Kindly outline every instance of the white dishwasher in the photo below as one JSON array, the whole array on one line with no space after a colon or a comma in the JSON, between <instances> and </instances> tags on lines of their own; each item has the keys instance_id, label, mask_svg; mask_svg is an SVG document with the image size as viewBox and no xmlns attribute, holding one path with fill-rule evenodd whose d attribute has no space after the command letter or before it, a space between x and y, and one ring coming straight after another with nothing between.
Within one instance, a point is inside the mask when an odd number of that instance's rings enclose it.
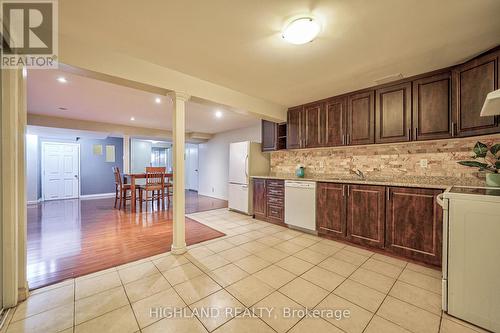
<instances>
[{"instance_id":1,"label":"white dishwasher","mask_svg":"<svg viewBox=\"0 0 500 333\"><path fill-rule=\"evenodd\" d=\"M308 232L316 233L316 183L309 181L297 181L285 180L285 223L291 227Z\"/></svg>"}]
</instances>

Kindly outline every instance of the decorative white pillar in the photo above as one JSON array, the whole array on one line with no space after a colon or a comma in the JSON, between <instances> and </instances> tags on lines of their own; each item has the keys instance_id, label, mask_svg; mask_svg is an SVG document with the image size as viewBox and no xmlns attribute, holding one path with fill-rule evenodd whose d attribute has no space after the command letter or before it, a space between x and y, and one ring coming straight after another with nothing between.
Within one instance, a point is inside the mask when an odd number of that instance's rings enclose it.
<instances>
[{"instance_id":1,"label":"decorative white pillar","mask_svg":"<svg viewBox=\"0 0 500 333\"><path fill-rule=\"evenodd\" d=\"M130 136L128 135L124 135L123 138L123 173L127 174L130 173Z\"/></svg>"},{"instance_id":2,"label":"decorative white pillar","mask_svg":"<svg viewBox=\"0 0 500 333\"><path fill-rule=\"evenodd\" d=\"M185 229L185 107L186 101L191 97L187 94L182 92L170 92L173 103L173 183L173 235L172 254L181 254L186 252Z\"/></svg>"}]
</instances>

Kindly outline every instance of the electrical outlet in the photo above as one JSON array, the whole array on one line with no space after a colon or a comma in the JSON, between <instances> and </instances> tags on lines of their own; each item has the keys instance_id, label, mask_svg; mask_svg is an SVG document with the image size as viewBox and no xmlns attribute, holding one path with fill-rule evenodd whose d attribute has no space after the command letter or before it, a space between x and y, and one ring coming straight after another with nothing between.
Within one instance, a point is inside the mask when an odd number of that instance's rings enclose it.
<instances>
[{"instance_id":1,"label":"electrical outlet","mask_svg":"<svg viewBox=\"0 0 500 333\"><path fill-rule=\"evenodd\" d=\"M420 162L420 167L423 168L427 168L428 166L428 160L426 159L421 159Z\"/></svg>"}]
</instances>

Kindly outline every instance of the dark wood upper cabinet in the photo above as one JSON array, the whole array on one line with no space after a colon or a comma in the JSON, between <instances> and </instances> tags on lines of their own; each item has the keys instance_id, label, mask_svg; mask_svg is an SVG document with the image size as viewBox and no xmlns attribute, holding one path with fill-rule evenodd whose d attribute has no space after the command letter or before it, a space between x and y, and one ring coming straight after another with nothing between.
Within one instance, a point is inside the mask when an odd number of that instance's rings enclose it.
<instances>
[{"instance_id":1,"label":"dark wood upper cabinet","mask_svg":"<svg viewBox=\"0 0 500 333\"><path fill-rule=\"evenodd\" d=\"M338 146L346 144L345 137L346 139L347 109L347 99L344 97L337 98L333 98L326 102L324 117L323 124L324 122L324 146Z\"/></svg>"},{"instance_id":2,"label":"dark wood upper cabinet","mask_svg":"<svg viewBox=\"0 0 500 333\"><path fill-rule=\"evenodd\" d=\"M263 120L262 119L262 123L261 127L262 133L261 138L262 142L261 147L262 151L273 151L278 149L277 144L277 126L278 124L274 122Z\"/></svg>"},{"instance_id":3,"label":"dark wood upper cabinet","mask_svg":"<svg viewBox=\"0 0 500 333\"><path fill-rule=\"evenodd\" d=\"M288 110L287 117L287 148L292 149L303 148L303 142L302 138L303 134L303 107L295 107L297 108L292 108Z\"/></svg>"},{"instance_id":4,"label":"dark wood upper cabinet","mask_svg":"<svg viewBox=\"0 0 500 333\"><path fill-rule=\"evenodd\" d=\"M376 113L375 130L376 134L375 143L381 143L402 142L411 140L411 82L400 84L379 89L376 90L376 105L375 109Z\"/></svg>"},{"instance_id":5,"label":"dark wood upper cabinet","mask_svg":"<svg viewBox=\"0 0 500 333\"><path fill-rule=\"evenodd\" d=\"M452 137L452 119L453 115L452 100L452 81L451 72L448 72L423 78L413 81L413 119L414 133L413 140L419 140L442 139Z\"/></svg>"},{"instance_id":6,"label":"dark wood upper cabinet","mask_svg":"<svg viewBox=\"0 0 500 333\"><path fill-rule=\"evenodd\" d=\"M374 111L374 91L363 92L348 96L348 105L347 144L353 145L366 144L370 144L375 142L374 129L375 118Z\"/></svg>"},{"instance_id":7,"label":"dark wood upper cabinet","mask_svg":"<svg viewBox=\"0 0 500 333\"><path fill-rule=\"evenodd\" d=\"M430 264L437 265L441 265L442 239L442 209L438 204L435 197L443 191L430 189L388 187L388 195L386 217L386 248L392 252L413 259Z\"/></svg>"},{"instance_id":8,"label":"dark wood upper cabinet","mask_svg":"<svg viewBox=\"0 0 500 333\"><path fill-rule=\"evenodd\" d=\"M267 200L266 183L266 179L253 178L253 210L255 215L265 217L267 213Z\"/></svg>"},{"instance_id":9,"label":"dark wood upper cabinet","mask_svg":"<svg viewBox=\"0 0 500 333\"><path fill-rule=\"evenodd\" d=\"M498 51L470 61L456 68L453 72L453 78L455 82L455 101L457 109L455 123L456 121L456 135L463 136L479 135L498 132L500 128L497 117L493 116L481 117L480 113L486 97L489 92L498 89L499 71L499 53Z\"/></svg>"},{"instance_id":10,"label":"dark wood upper cabinet","mask_svg":"<svg viewBox=\"0 0 500 333\"><path fill-rule=\"evenodd\" d=\"M304 122L303 131L305 134L303 140L305 147L310 148L319 147L323 145L324 141L324 137L322 127L323 122L321 121L324 119L323 115L325 111L325 104L321 102L322 103L315 103L310 105L306 105L303 110L304 114Z\"/></svg>"},{"instance_id":11,"label":"dark wood upper cabinet","mask_svg":"<svg viewBox=\"0 0 500 333\"><path fill-rule=\"evenodd\" d=\"M382 248L384 247L385 213L385 186L357 185L349 185L348 191L346 236L348 240L363 245L372 246Z\"/></svg>"},{"instance_id":12,"label":"dark wood upper cabinet","mask_svg":"<svg viewBox=\"0 0 500 333\"><path fill-rule=\"evenodd\" d=\"M330 183L323 183L317 183L316 194L316 225L318 233L338 238L345 238L346 234L346 189L347 185Z\"/></svg>"}]
</instances>

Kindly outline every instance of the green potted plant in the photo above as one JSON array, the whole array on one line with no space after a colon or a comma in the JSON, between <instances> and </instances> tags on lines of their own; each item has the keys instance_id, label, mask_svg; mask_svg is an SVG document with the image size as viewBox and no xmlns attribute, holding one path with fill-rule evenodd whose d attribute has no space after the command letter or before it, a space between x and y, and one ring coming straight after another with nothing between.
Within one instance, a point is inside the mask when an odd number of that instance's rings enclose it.
<instances>
[{"instance_id":1,"label":"green potted plant","mask_svg":"<svg viewBox=\"0 0 500 333\"><path fill-rule=\"evenodd\" d=\"M458 163L465 166L472 167L477 167L481 171L486 172L486 184L489 186L496 186L500 187L500 144L494 144L490 146L480 142L477 142L475 145L473 150L474 154L471 158L475 160L463 161L459 161Z\"/></svg>"}]
</instances>

